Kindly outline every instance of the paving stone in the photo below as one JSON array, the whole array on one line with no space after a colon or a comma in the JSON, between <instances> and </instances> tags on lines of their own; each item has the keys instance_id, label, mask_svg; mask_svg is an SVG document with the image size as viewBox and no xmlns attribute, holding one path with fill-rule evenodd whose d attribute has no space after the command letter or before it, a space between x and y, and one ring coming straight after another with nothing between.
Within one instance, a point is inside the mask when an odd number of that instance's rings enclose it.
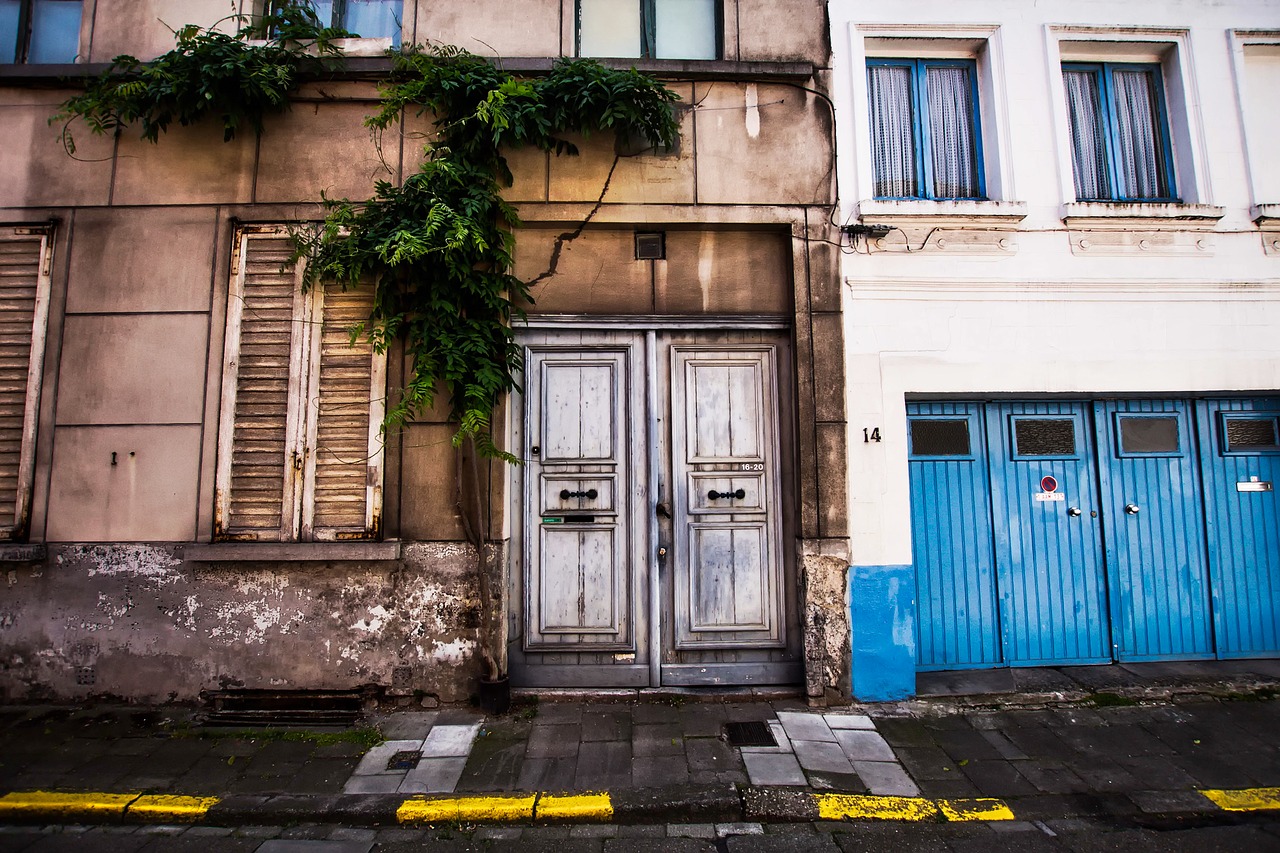
<instances>
[{"instance_id":1,"label":"paving stone","mask_svg":"<svg viewBox=\"0 0 1280 853\"><path fill-rule=\"evenodd\" d=\"M945 752L937 748L920 748L898 747L894 750L899 761L914 779L936 779L943 780L956 778L958 772L956 764Z\"/></svg>"},{"instance_id":2,"label":"paving stone","mask_svg":"<svg viewBox=\"0 0 1280 853\"><path fill-rule=\"evenodd\" d=\"M855 761L853 765L853 769L872 794L891 796L920 796L920 789L900 765L894 762L881 762Z\"/></svg>"},{"instance_id":3,"label":"paving stone","mask_svg":"<svg viewBox=\"0 0 1280 853\"><path fill-rule=\"evenodd\" d=\"M526 758L563 758L576 756L579 746L581 730L577 724L547 725L534 724L530 732L526 749Z\"/></svg>"},{"instance_id":4,"label":"paving stone","mask_svg":"<svg viewBox=\"0 0 1280 853\"><path fill-rule=\"evenodd\" d=\"M579 702L547 702L538 704L538 712L536 718L538 723L547 725L570 723L575 724L580 722L583 716L585 705Z\"/></svg>"},{"instance_id":5,"label":"paving stone","mask_svg":"<svg viewBox=\"0 0 1280 853\"><path fill-rule=\"evenodd\" d=\"M988 760L986 761L972 761L959 768L985 796L998 797L1005 797L1034 794L1038 791L1027 779L1020 774L1010 762Z\"/></svg>"},{"instance_id":6,"label":"paving stone","mask_svg":"<svg viewBox=\"0 0 1280 853\"><path fill-rule=\"evenodd\" d=\"M404 771L389 771L387 765L390 759L399 752L420 750L423 740L418 740L392 740L373 747L363 757L352 772L352 776L363 776L385 774L402 775Z\"/></svg>"},{"instance_id":7,"label":"paving stone","mask_svg":"<svg viewBox=\"0 0 1280 853\"><path fill-rule=\"evenodd\" d=\"M777 713L777 718L782 724L789 738L795 740L834 742L836 738L821 714L783 711Z\"/></svg>"},{"instance_id":8,"label":"paving stone","mask_svg":"<svg viewBox=\"0 0 1280 853\"><path fill-rule=\"evenodd\" d=\"M389 740L407 740L416 738L419 742L426 737L431 727L438 721L439 711L398 711L380 716L373 721L378 730Z\"/></svg>"},{"instance_id":9,"label":"paving stone","mask_svg":"<svg viewBox=\"0 0 1280 853\"><path fill-rule=\"evenodd\" d=\"M582 742L616 740L631 740L632 721L629 709L622 709L600 712L587 712L581 716L581 738Z\"/></svg>"},{"instance_id":10,"label":"paving stone","mask_svg":"<svg viewBox=\"0 0 1280 853\"><path fill-rule=\"evenodd\" d=\"M1206 797L1196 791L1139 791L1128 794L1130 798L1144 813L1179 813L1183 812L1200 813L1218 812L1218 807Z\"/></svg>"},{"instance_id":11,"label":"paving stone","mask_svg":"<svg viewBox=\"0 0 1280 853\"><path fill-rule=\"evenodd\" d=\"M714 825L715 836L719 838L726 838L734 836L761 836L765 833L762 824L755 822L733 822L731 823L719 823Z\"/></svg>"},{"instance_id":12,"label":"paving stone","mask_svg":"<svg viewBox=\"0 0 1280 853\"><path fill-rule=\"evenodd\" d=\"M564 791L575 789L576 756L565 758L525 758L521 766L517 786L518 790Z\"/></svg>"},{"instance_id":13,"label":"paving stone","mask_svg":"<svg viewBox=\"0 0 1280 853\"><path fill-rule=\"evenodd\" d=\"M405 777L405 771L394 774L386 774L362 776L353 776L343 785L343 793L354 794L397 793Z\"/></svg>"},{"instance_id":14,"label":"paving stone","mask_svg":"<svg viewBox=\"0 0 1280 853\"><path fill-rule=\"evenodd\" d=\"M651 702L640 702L632 706L631 713L634 725L650 725L665 724L678 725L680 717L680 710L670 705Z\"/></svg>"},{"instance_id":15,"label":"paving stone","mask_svg":"<svg viewBox=\"0 0 1280 853\"><path fill-rule=\"evenodd\" d=\"M477 829L473 837L475 840L488 841L508 841L520 839L523 831L521 827L507 826L482 826Z\"/></svg>"},{"instance_id":16,"label":"paving stone","mask_svg":"<svg viewBox=\"0 0 1280 853\"><path fill-rule=\"evenodd\" d=\"M369 853L373 846L373 842L314 840L274 839L264 842L255 853Z\"/></svg>"},{"instance_id":17,"label":"paving stone","mask_svg":"<svg viewBox=\"0 0 1280 853\"><path fill-rule=\"evenodd\" d=\"M331 830L328 837L333 840L362 841L372 842L377 840L378 834L377 830L358 827L341 826L331 828Z\"/></svg>"},{"instance_id":18,"label":"paving stone","mask_svg":"<svg viewBox=\"0 0 1280 853\"><path fill-rule=\"evenodd\" d=\"M1046 793L1081 793L1091 790L1091 786L1068 768L1063 767L1055 762L1046 762L1030 760L1017 762L1016 766L1018 771L1039 790Z\"/></svg>"},{"instance_id":19,"label":"paving stone","mask_svg":"<svg viewBox=\"0 0 1280 853\"><path fill-rule=\"evenodd\" d=\"M667 836L674 838L679 837L713 839L716 837L716 827L712 824L667 824L666 829Z\"/></svg>"},{"instance_id":20,"label":"paving stone","mask_svg":"<svg viewBox=\"0 0 1280 853\"><path fill-rule=\"evenodd\" d=\"M755 785L771 785L804 786L807 781L795 756L783 753L744 753L743 758L750 781Z\"/></svg>"},{"instance_id":21,"label":"paving stone","mask_svg":"<svg viewBox=\"0 0 1280 853\"><path fill-rule=\"evenodd\" d=\"M677 723L666 723L664 724L635 724L632 731L632 745L634 753L637 758L653 756L684 755L684 744L681 729Z\"/></svg>"},{"instance_id":22,"label":"paving stone","mask_svg":"<svg viewBox=\"0 0 1280 853\"><path fill-rule=\"evenodd\" d=\"M936 748L937 744L934 738L934 732L917 719L887 719L881 718L876 721L876 729L888 743L895 747Z\"/></svg>"},{"instance_id":23,"label":"paving stone","mask_svg":"<svg viewBox=\"0 0 1280 853\"><path fill-rule=\"evenodd\" d=\"M637 824L633 825L623 825L618 827L618 838L623 839L656 838L660 838L665 837L665 826L661 824Z\"/></svg>"},{"instance_id":24,"label":"paving stone","mask_svg":"<svg viewBox=\"0 0 1280 853\"><path fill-rule=\"evenodd\" d=\"M706 703L697 703L681 707L679 714L679 724L683 735L687 738L718 737L723 734L724 725L727 720L727 714L724 708L718 704Z\"/></svg>"},{"instance_id":25,"label":"paving stone","mask_svg":"<svg viewBox=\"0 0 1280 853\"><path fill-rule=\"evenodd\" d=\"M712 770L717 771L730 771L741 767L740 760L734 749L723 739L711 737L693 737L685 739L684 744L689 768L692 772Z\"/></svg>"},{"instance_id":26,"label":"paving stone","mask_svg":"<svg viewBox=\"0 0 1280 853\"><path fill-rule=\"evenodd\" d=\"M869 716L862 714L852 714L831 713L823 715L829 728L833 730L840 729L856 729L873 730L876 726Z\"/></svg>"},{"instance_id":27,"label":"paving stone","mask_svg":"<svg viewBox=\"0 0 1280 853\"><path fill-rule=\"evenodd\" d=\"M465 756L469 754L472 743L480 727L479 723L467 725L437 725L433 727L421 746L423 756L436 758Z\"/></svg>"},{"instance_id":28,"label":"paving stone","mask_svg":"<svg viewBox=\"0 0 1280 853\"><path fill-rule=\"evenodd\" d=\"M854 771L840 744L832 742L809 741L794 739L792 743L793 751L802 768L809 770L834 773L850 773Z\"/></svg>"},{"instance_id":29,"label":"paving stone","mask_svg":"<svg viewBox=\"0 0 1280 853\"><path fill-rule=\"evenodd\" d=\"M1150 756L1134 757L1118 756L1115 760L1122 767L1138 779L1145 783L1145 787L1153 789L1184 790L1201 787L1199 781L1166 758L1159 756Z\"/></svg>"},{"instance_id":30,"label":"paving stone","mask_svg":"<svg viewBox=\"0 0 1280 853\"><path fill-rule=\"evenodd\" d=\"M956 761L965 760L984 760L1006 758L989 741L986 736L992 732L981 732L971 729L938 732L935 738L939 746Z\"/></svg>"},{"instance_id":31,"label":"paving stone","mask_svg":"<svg viewBox=\"0 0 1280 853\"><path fill-rule=\"evenodd\" d=\"M852 761L896 761L896 756L892 749L880 734L874 731L854 730L837 730L834 734L835 738L848 758Z\"/></svg>"},{"instance_id":32,"label":"paving stone","mask_svg":"<svg viewBox=\"0 0 1280 853\"><path fill-rule=\"evenodd\" d=\"M583 839L600 838L615 838L618 834L618 827L614 825L604 824L587 824L570 827L570 838L574 839L585 838Z\"/></svg>"},{"instance_id":33,"label":"paving stone","mask_svg":"<svg viewBox=\"0 0 1280 853\"><path fill-rule=\"evenodd\" d=\"M1029 756L1015 744L1009 738L999 731L988 730L979 732L980 737L988 743L996 752L996 757L1011 760L1027 759Z\"/></svg>"},{"instance_id":34,"label":"paving stone","mask_svg":"<svg viewBox=\"0 0 1280 853\"><path fill-rule=\"evenodd\" d=\"M689 774L686 758L683 754L673 756L662 756L634 757L632 764L632 784L636 787L657 787L688 784Z\"/></svg>"},{"instance_id":35,"label":"paving stone","mask_svg":"<svg viewBox=\"0 0 1280 853\"><path fill-rule=\"evenodd\" d=\"M401 793L453 793L466 765L466 757L449 757L447 758L422 758L416 767L409 770L397 790Z\"/></svg>"},{"instance_id":36,"label":"paving stone","mask_svg":"<svg viewBox=\"0 0 1280 853\"><path fill-rule=\"evenodd\" d=\"M494 730L482 730L482 734L473 743L471 752L467 759L467 766L456 790L463 791L505 791L515 789L525 757L528 725Z\"/></svg>"},{"instance_id":37,"label":"paving stone","mask_svg":"<svg viewBox=\"0 0 1280 853\"><path fill-rule=\"evenodd\" d=\"M641 837L622 837L604 840L603 853L716 853L716 847L712 841L705 839L681 838L651 838Z\"/></svg>"},{"instance_id":38,"label":"paving stone","mask_svg":"<svg viewBox=\"0 0 1280 853\"><path fill-rule=\"evenodd\" d=\"M580 789L628 787L632 782L632 746L630 742L610 741L581 743L578 755L575 779L575 786Z\"/></svg>"}]
</instances>

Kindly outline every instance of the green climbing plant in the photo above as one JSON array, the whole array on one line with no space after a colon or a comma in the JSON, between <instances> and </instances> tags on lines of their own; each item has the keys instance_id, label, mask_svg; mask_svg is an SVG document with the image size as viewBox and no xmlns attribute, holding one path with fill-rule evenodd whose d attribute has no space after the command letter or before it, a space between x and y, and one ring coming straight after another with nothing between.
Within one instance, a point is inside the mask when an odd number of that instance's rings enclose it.
<instances>
[{"instance_id":1,"label":"green climbing plant","mask_svg":"<svg viewBox=\"0 0 1280 853\"><path fill-rule=\"evenodd\" d=\"M492 413L500 397L514 388L523 363L510 326L531 298L530 285L513 275L514 232L520 224L515 210L501 195L514 181L503 152L526 145L565 156L578 153L569 137L607 132L670 148L680 133L672 108L679 95L637 70L614 70L588 59L560 59L546 75L520 79L484 59L452 46L414 47L393 54L390 74L380 85L380 107L365 123L378 138L410 113L433 116L436 128L420 167L399 184L377 181L371 199L325 199L326 215L321 227L295 229L296 261L304 264L304 287L331 280L347 287L373 287L373 306L369 319L351 332L354 338L365 334L381 352L401 338L412 361L409 374L383 425L397 428L431 406L437 386L449 389L456 447L470 438L483 456L518 461L495 445L491 431ZM338 55L333 39L351 34L322 27L309 6L281 5L270 16L242 24L235 35L188 25L177 32L176 49L148 63L123 55L82 93L67 100L50 122L64 122L63 143L74 153L70 127L77 118L98 134L140 124L142 137L155 142L170 126L217 118L228 141L246 126L261 134L264 115L285 110L301 73Z\"/></svg>"}]
</instances>

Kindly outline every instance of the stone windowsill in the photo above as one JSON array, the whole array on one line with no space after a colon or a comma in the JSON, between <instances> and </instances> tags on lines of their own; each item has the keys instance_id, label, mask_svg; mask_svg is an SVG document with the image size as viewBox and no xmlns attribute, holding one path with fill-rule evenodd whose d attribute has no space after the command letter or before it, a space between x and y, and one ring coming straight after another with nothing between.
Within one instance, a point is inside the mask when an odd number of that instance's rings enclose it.
<instances>
[{"instance_id":1,"label":"stone windowsill","mask_svg":"<svg viewBox=\"0 0 1280 853\"><path fill-rule=\"evenodd\" d=\"M1280 229L1280 203L1265 203L1252 206L1250 210L1250 218L1262 228L1270 230Z\"/></svg>"},{"instance_id":2,"label":"stone windowsill","mask_svg":"<svg viewBox=\"0 0 1280 853\"><path fill-rule=\"evenodd\" d=\"M201 562L351 562L392 561L400 558L401 545L400 541L376 542L235 542L186 545L183 556L190 561Z\"/></svg>"},{"instance_id":3,"label":"stone windowsill","mask_svg":"<svg viewBox=\"0 0 1280 853\"><path fill-rule=\"evenodd\" d=\"M1064 204L1062 210L1062 217L1068 226L1136 228L1212 228L1225 213L1224 207L1214 205L1173 203L1080 202Z\"/></svg>"},{"instance_id":4,"label":"stone windowsill","mask_svg":"<svg viewBox=\"0 0 1280 853\"><path fill-rule=\"evenodd\" d=\"M940 224L971 224L975 225L1014 224L1024 219L1027 214L1027 203L1019 201L958 200L953 201L872 199L860 201L856 207L859 220L867 223L882 222L889 224L899 223Z\"/></svg>"}]
</instances>

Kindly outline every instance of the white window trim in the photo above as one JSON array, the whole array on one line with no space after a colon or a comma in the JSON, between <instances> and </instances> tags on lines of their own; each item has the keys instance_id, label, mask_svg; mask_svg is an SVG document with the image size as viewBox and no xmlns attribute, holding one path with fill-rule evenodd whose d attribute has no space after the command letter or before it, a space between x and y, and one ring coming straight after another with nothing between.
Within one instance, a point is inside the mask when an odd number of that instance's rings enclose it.
<instances>
[{"instance_id":1,"label":"white window trim","mask_svg":"<svg viewBox=\"0 0 1280 853\"><path fill-rule=\"evenodd\" d=\"M971 221L1021 219L1025 214L1025 203L1011 201L1016 198L1003 48L999 25L965 24L961 25L865 24L849 24L849 97L852 128L847 136L853 143L854 168L845 173L852 175L846 199L854 205L844 211L847 217L871 218L887 214L884 201L873 199L873 163L871 150L870 105L866 67L867 58L960 58L976 60L978 79L978 110L982 136L982 156L988 201L914 200L890 203L899 217L962 217Z\"/></svg>"},{"instance_id":2,"label":"white window trim","mask_svg":"<svg viewBox=\"0 0 1280 853\"><path fill-rule=\"evenodd\" d=\"M1195 208L1205 209L1213 197L1208 168L1208 151L1188 29L1045 25L1046 56L1063 217L1079 218L1083 214L1075 195L1070 134L1062 69L1063 62L1094 61L1157 63L1161 68L1170 141L1173 152L1175 189L1183 204L1160 205L1166 208L1188 207L1187 215L1196 216ZM1121 202L1111 206L1118 217L1132 218L1143 214L1135 209L1154 206ZM1108 212L1100 207L1090 204L1093 215L1106 219ZM1175 211L1170 218L1181 218Z\"/></svg>"},{"instance_id":3,"label":"white window trim","mask_svg":"<svg viewBox=\"0 0 1280 853\"><path fill-rule=\"evenodd\" d=\"M35 467L36 441L50 306L53 226L17 226L0 228L0 240L29 240L38 235L40 242L31 341L24 406L23 425L15 504L11 523L4 523L5 519L0 519L0 540L12 540L27 532L29 526Z\"/></svg>"},{"instance_id":4,"label":"white window trim","mask_svg":"<svg viewBox=\"0 0 1280 853\"><path fill-rule=\"evenodd\" d=\"M318 399L319 372L324 289L316 286L303 300L295 300L293 322L300 324L301 333L294 338L291 348L286 419L286 475L282 483L282 523L278 540L264 534L262 541L310 541L343 538L313 527L314 492L304 486L315 481L317 417L310 417L307 408L309 401ZM215 525L222 528L230 517L235 414L248 242L255 237L279 237L288 234L286 227L249 225L238 228L233 241L232 276L229 288L217 451ZM371 365L366 500L365 531L378 530L382 516L385 446L380 433L386 405L386 353L375 353ZM296 288L303 287L303 266L297 263L293 272ZM301 473L289 475L290 468ZM295 369L300 363L308 369Z\"/></svg>"},{"instance_id":5,"label":"white window trim","mask_svg":"<svg viewBox=\"0 0 1280 853\"><path fill-rule=\"evenodd\" d=\"M1274 148L1275 140L1250 139L1248 122L1244 120L1241 131L1246 172L1248 177L1251 202L1250 219L1258 224L1280 225L1280 198L1265 198L1260 190L1254 162L1270 155ZM1264 45L1280 48L1280 30L1235 29L1229 31L1228 35L1233 73L1235 78L1238 105L1241 115L1245 115L1250 106L1246 100L1247 84L1245 65L1245 47L1253 45Z\"/></svg>"}]
</instances>

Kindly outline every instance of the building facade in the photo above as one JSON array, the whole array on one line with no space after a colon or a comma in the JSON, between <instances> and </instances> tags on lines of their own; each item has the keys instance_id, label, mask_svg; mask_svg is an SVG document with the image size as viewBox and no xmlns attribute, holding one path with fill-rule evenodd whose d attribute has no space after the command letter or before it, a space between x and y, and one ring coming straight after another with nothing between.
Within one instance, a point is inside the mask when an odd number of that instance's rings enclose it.
<instances>
[{"instance_id":1,"label":"building facade","mask_svg":"<svg viewBox=\"0 0 1280 853\"><path fill-rule=\"evenodd\" d=\"M494 590L498 649L515 686L802 685L815 702L848 695L842 297L834 223L835 173L826 19L820 2L555 0L521 3L350 2L316 8L365 38L350 42L344 71L306 81L260 137L244 133L225 143L215 126L172 127L153 146L128 129L115 137L78 133L76 156L67 156L47 119L76 88L66 82L125 52L149 59L172 47L172 28L218 23L225 1L115 3L63 1L6 5L0 73L0 279L5 285L3 497L13 513L0 554L9 578L0 603L0 691L9 698L193 699L206 690L376 688L393 697L464 700L480 672L481 570ZM526 357L520 392L503 402L494 435L522 464L476 461L453 449L445 402L398 433L379 432L385 400L407 376L404 352L349 344L348 329L370 311L368 291L321 287L304 292L290 256L289 228L321 218L321 198L369 198L375 180L399 181L418 165L432 119L409 114L376 145L361 121L374 109L388 45L454 43L520 74L543 74L557 56L589 55L652 72L678 93L682 140L674 152L630 151L603 137L580 140L581 157L510 150L517 210L516 275L537 282L528 318L514 329ZM461 506L479 496L486 560L469 542Z\"/></svg>"},{"instance_id":2,"label":"building facade","mask_svg":"<svg viewBox=\"0 0 1280 853\"><path fill-rule=\"evenodd\" d=\"M1280 517L1273 490L1280 454L1280 244L1276 240L1280 171L1274 158L1280 10L1269 2L903 2L881 7L831 2L842 221L851 240L843 264L849 429L853 695L871 699L911 695L918 671L1131 661L1275 657L1280 651Z\"/></svg>"}]
</instances>

